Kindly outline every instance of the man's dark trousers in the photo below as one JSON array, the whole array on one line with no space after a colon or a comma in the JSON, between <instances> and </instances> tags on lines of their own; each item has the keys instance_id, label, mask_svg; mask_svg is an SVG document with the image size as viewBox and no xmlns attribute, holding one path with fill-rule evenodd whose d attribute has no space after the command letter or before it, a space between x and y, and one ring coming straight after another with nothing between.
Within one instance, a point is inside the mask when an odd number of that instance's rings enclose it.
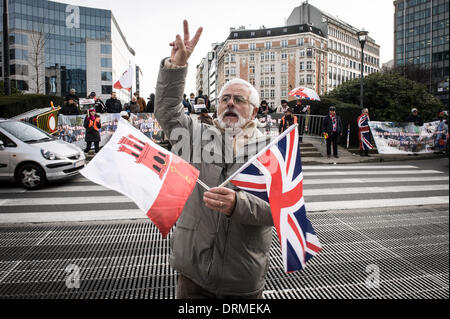
<instances>
[{"instance_id":1,"label":"man's dark trousers","mask_svg":"<svg viewBox=\"0 0 450 319\"><path fill-rule=\"evenodd\" d=\"M326 140L327 146L327 155L330 156L331 156L331 147L333 143L333 154L336 158L338 155L338 139L339 135L337 132L333 132L328 136L330 137Z\"/></svg>"}]
</instances>

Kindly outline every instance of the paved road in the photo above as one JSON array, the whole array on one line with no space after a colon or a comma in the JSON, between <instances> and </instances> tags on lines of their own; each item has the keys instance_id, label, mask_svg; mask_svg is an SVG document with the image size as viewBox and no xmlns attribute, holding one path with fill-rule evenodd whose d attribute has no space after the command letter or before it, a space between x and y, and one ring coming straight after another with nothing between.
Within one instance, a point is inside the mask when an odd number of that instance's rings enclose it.
<instances>
[{"instance_id":1,"label":"paved road","mask_svg":"<svg viewBox=\"0 0 450 319\"><path fill-rule=\"evenodd\" d=\"M323 252L312 260L305 271L287 275L283 273L280 251L275 232L271 254L271 261L264 298L448 298L449 241L448 222L448 164L413 162L400 165L370 165L338 167L305 167L305 190L310 218L323 245ZM153 298L170 299L175 297L176 274L168 265L170 236L164 241L149 220L127 220L74 222L69 220L139 217L133 205L119 195L79 179L37 192L26 192L6 186L0 188L1 213L0 234L0 298ZM28 221L33 220L65 220L70 222L34 224L14 224L6 221ZM79 269L80 287L69 289L67 283Z\"/></svg>"},{"instance_id":2,"label":"paved road","mask_svg":"<svg viewBox=\"0 0 450 319\"><path fill-rule=\"evenodd\" d=\"M304 166L304 194L308 212L316 212L327 211L331 209L355 209L449 204L449 175L445 168L418 167L428 164L418 161L410 164L383 164L311 166ZM146 218L145 216L130 199L116 192L97 185L80 176L69 181L53 185L40 191L32 192L15 187L11 188L11 184L0 184L0 223L49 222L59 222L99 220L125 220Z\"/></svg>"}]
</instances>

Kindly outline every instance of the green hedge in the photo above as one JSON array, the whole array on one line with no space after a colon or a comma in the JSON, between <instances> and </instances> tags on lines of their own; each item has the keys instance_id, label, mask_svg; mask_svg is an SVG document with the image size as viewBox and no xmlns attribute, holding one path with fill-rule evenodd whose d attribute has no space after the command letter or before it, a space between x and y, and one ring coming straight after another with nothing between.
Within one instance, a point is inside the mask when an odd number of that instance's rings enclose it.
<instances>
[{"instance_id":1,"label":"green hedge","mask_svg":"<svg viewBox=\"0 0 450 319\"><path fill-rule=\"evenodd\" d=\"M342 120L344 132L343 137L339 139L339 144L346 146L347 140L347 131L349 123L350 125L350 146L358 146L359 144L358 133L359 131L357 123L357 119L361 114L361 109L359 105L345 103L333 98L321 97L321 101L311 101L303 100L302 104L303 106L307 105L311 105L311 115L328 115L330 106L335 106L338 114ZM289 106L292 107L296 105L296 101L289 101Z\"/></svg>"},{"instance_id":2,"label":"green hedge","mask_svg":"<svg viewBox=\"0 0 450 319\"><path fill-rule=\"evenodd\" d=\"M53 101L55 107L61 106L64 101L63 97L56 96L36 95L14 95L12 96L0 96L0 118L11 118L29 111L35 109L50 107L50 103Z\"/></svg>"}]
</instances>

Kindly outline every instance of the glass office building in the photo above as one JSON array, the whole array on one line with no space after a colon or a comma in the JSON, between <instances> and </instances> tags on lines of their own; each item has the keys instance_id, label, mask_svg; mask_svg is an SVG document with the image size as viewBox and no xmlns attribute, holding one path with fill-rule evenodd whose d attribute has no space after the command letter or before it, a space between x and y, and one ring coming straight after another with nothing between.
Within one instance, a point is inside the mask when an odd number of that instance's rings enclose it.
<instances>
[{"instance_id":1,"label":"glass office building","mask_svg":"<svg viewBox=\"0 0 450 319\"><path fill-rule=\"evenodd\" d=\"M449 97L449 0L398 0L394 1L395 11L394 36L394 60L395 66L415 65L419 65L429 70L430 74L429 80L425 83L436 96L446 105L448 105Z\"/></svg>"},{"instance_id":2,"label":"glass office building","mask_svg":"<svg viewBox=\"0 0 450 319\"><path fill-rule=\"evenodd\" d=\"M71 5L43 0L9 0L10 66L12 84L18 88L29 93L42 93L66 96L71 88L75 88L79 97L85 97L91 92L96 92L98 96L108 97L112 90L113 84L128 67L134 60L135 52L130 48L111 11ZM118 92L119 96L126 100L130 94L125 92ZM3 7L1 7L0 21L3 19ZM3 32L3 20L0 24L0 31Z\"/></svg>"}]
</instances>

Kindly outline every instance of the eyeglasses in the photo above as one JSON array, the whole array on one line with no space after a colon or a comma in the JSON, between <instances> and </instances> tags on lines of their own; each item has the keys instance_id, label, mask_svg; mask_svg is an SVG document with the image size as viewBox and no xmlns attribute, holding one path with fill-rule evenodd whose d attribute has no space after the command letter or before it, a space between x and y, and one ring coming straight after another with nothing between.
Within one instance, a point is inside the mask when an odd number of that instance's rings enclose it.
<instances>
[{"instance_id":1,"label":"eyeglasses","mask_svg":"<svg viewBox=\"0 0 450 319\"><path fill-rule=\"evenodd\" d=\"M220 98L220 102L225 104L229 102L232 98L234 102L235 103L239 105L244 105L249 103L249 101L245 98L243 96L235 95L224 95Z\"/></svg>"}]
</instances>

